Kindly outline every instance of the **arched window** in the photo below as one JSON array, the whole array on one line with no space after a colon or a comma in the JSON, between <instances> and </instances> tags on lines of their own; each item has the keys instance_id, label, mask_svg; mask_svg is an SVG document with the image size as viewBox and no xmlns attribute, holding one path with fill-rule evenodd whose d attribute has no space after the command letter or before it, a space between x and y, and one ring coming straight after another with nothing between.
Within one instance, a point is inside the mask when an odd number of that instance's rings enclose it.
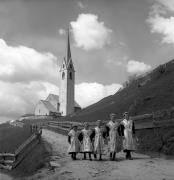
<instances>
[{"instance_id":1,"label":"arched window","mask_svg":"<svg viewBox=\"0 0 174 180\"><path fill-rule=\"evenodd\" d=\"M69 78L72 79L72 72L69 73Z\"/></svg>"},{"instance_id":2,"label":"arched window","mask_svg":"<svg viewBox=\"0 0 174 180\"><path fill-rule=\"evenodd\" d=\"M65 77L65 73L63 71L62 75L62 79L66 78Z\"/></svg>"},{"instance_id":3,"label":"arched window","mask_svg":"<svg viewBox=\"0 0 174 180\"><path fill-rule=\"evenodd\" d=\"M72 69L72 64L70 64L70 68Z\"/></svg>"}]
</instances>

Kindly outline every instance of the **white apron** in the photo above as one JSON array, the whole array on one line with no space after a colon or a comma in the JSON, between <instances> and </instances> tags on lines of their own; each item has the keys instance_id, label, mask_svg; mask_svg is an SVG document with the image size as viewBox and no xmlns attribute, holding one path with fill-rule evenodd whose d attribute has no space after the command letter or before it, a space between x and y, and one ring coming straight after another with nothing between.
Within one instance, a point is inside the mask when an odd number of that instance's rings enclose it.
<instances>
[{"instance_id":1,"label":"white apron","mask_svg":"<svg viewBox=\"0 0 174 180\"><path fill-rule=\"evenodd\" d=\"M94 153L99 154L103 154L104 152L104 140L102 135L102 131L101 128L97 127L95 127L95 133L94 148Z\"/></svg>"},{"instance_id":2,"label":"white apron","mask_svg":"<svg viewBox=\"0 0 174 180\"><path fill-rule=\"evenodd\" d=\"M71 137L71 141L68 151L70 153L76 152L76 153L80 152L80 148L81 146L80 142L78 138L79 133L74 131L73 129L68 133L68 137L69 135Z\"/></svg>"},{"instance_id":3,"label":"white apron","mask_svg":"<svg viewBox=\"0 0 174 180\"><path fill-rule=\"evenodd\" d=\"M136 143L134 138L133 137L132 128L133 124L132 120L128 120L124 119L122 122L122 125L123 123L125 129L124 130L124 135L123 146L124 150L132 150L130 151L136 150Z\"/></svg>"},{"instance_id":4,"label":"white apron","mask_svg":"<svg viewBox=\"0 0 174 180\"><path fill-rule=\"evenodd\" d=\"M120 152L122 148L121 138L120 137L117 130L119 125L119 123L117 122L114 123L113 121L108 121L110 122L106 125L110 128L109 135L109 145L108 143L109 147L108 148L109 152Z\"/></svg>"},{"instance_id":5,"label":"white apron","mask_svg":"<svg viewBox=\"0 0 174 180\"><path fill-rule=\"evenodd\" d=\"M83 140L81 150L83 152L92 152L93 151L92 144L90 137L90 135L93 133L91 132L93 131L84 129L82 130L83 136Z\"/></svg>"}]
</instances>

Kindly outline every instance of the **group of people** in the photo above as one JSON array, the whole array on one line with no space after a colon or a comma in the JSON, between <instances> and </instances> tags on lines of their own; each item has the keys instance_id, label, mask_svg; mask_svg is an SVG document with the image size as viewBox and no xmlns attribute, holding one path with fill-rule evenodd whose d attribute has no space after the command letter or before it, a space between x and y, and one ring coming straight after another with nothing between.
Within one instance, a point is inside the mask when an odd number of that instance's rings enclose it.
<instances>
[{"instance_id":1,"label":"group of people","mask_svg":"<svg viewBox=\"0 0 174 180\"><path fill-rule=\"evenodd\" d=\"M131 150L132 151L136 150L135 132L135 128L134 123L129 117L128 111L123 114L124 118L121 122L117 120L116 119L116 115L112 113L111 115L110 113L110 118L109 122L103 125L101 120L97 120L95 129L90 129L88 123L86 122L84 123L84 127L83 129L79 131L78 129L78 125L73 125L71 129L68 134L68 138L69 146L68 153L71 154L71 158L76 161L76 157L77 153L81 153L85 154L83 159L85 160L87 155L89 156L89 160L92 160L92 153L94 157L94 159L97 159L102 160L102 156L104 153L104 147L108 146L107 150L108 149L110 156L110 160L115 160L116 158L116 153L117 153L123 150L126 154L126 159L132 160L131 154Z\"/></svg>"}]
</instances>

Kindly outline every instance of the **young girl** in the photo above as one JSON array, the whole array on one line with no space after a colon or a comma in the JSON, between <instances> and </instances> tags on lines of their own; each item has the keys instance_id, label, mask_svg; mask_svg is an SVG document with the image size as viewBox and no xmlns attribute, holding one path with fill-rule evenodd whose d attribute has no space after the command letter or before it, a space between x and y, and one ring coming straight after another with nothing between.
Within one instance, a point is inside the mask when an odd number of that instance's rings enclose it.
<instances>
[{"instance_id":1,"label":"young girl","mask_svg":"<svg viewBox=\"0 0 174 180\"><path fill-rule=\"evenodd\" d=\"M104 134L103 130L101 128L101 120L98 120L97 123L97 127L95 127L95 132L94 147L94 158L97 159L97 154L99 154L99 160L102 160L102 155L104 151L104 137L103 139Z\"/></svg>"},{"instance_id":2,"label":"young girl","mask_svg":"<svg viewBox=\"0 0 174 180\"><path fill-rule=\"evenodd\" d=\"M126 159L132 160L131 154L131 150L132 151L136 150L136 144L134 136L135 134L135 127L133 121L129 119L129 115L128 112L126 112L123 114L124 118L123 121L121 123L121 133L123 136L123 147L124 151L126 154Z\"/></svg>"},{"instance_id":3,"label":"young girl","mask_svg":"<svg viewBox=\"0 0 174 180\"><path fill-rule=\"evenodd\" d=\"M68 151L69 155L70 153L71 155L72 160L76 160L76 154L81 151L80 150L81 145L79 139L78 140L79 132L77 130L77 125L73 125L72 128L68 134L68 141L70 145Z\"/></svg>"},{"instance_id":4,"label":"young girl","mask_svg":"<svg viewBox=\"0 0 174 180\"><path fill-rule=\"evenodd\" d=\"M114 162L116 155L116 153L121 151L121 144L122 146L120 135L119 137L118 129L120 124L116 121L115 120L115 114L111 113L113 114L110 114L110 120L106 125L107 128L109 132L109 148L110 156L110 160L113 160Z\"/></svg>"},{"instance_id":5,"label":"young girl","mask_svg":"<svg viewBox=\"0 0 174 180\"><path fill-rule=\"evenodd\" d=\"M86 153L88 153L89 157L89 158L92 162L91 154L93 150L92 145L91 138L92 132L93 131L89 129L89 125L86 121L86 123L84 123L84 128L81 132L82 136L83 136L82 141L81 152L84 153L84 160L86 160Z\"/></svg>"}]
</instances>

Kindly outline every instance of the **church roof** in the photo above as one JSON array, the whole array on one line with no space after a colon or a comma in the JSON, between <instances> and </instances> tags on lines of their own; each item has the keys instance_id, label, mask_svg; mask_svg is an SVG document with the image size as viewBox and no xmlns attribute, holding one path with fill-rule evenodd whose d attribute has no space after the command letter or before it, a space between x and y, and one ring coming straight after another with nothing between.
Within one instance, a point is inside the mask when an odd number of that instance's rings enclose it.
<instances>
[{"instance_id":1,"label":"church roof","mask_svg":"<svg viewBox=\"0 0 174 180\"><path fill-rule=\"evenodd\" d=\"M81 108L81 107L75 100L74 104L74 108L75 107Z\"/></svg>"},{"instance_id":2,"label":"church roof","mask_svg":"<svg viewBox=\"0 0 174 180\"><path fill-rule=\"evenodd\" d=\"M41 100L41 101L48 110L52 112L58 112L55 108L50 102L45 100Z\"/></svg>"},{"instance_id":3,"label":"church roof","mask_svg":"<svg viewBox=\"0 0 174 180\"><path fill-rule=\"evenodd\" d=\"M50 101L48 100L53 99L57 101L58 103L59 101L59 96L54 94L49 94L47 98L46 97L46 101Z\"/></svg>"},{"instance_id":4,"label":"church roof","mask_svg":"<svg viewBox=\"0 0 174 180\"><path fill-rule=\"evenodd\" d=\"M53 99L57 101L58 104L59 102L59 96L54 94L49 94L45 101L49 102L49 100ZM81 107L75 100L74 102L74 107L76 107L81 108ZM50 104L51 104L51 103L50 102Z\"/></svg>"}]
</instances>

